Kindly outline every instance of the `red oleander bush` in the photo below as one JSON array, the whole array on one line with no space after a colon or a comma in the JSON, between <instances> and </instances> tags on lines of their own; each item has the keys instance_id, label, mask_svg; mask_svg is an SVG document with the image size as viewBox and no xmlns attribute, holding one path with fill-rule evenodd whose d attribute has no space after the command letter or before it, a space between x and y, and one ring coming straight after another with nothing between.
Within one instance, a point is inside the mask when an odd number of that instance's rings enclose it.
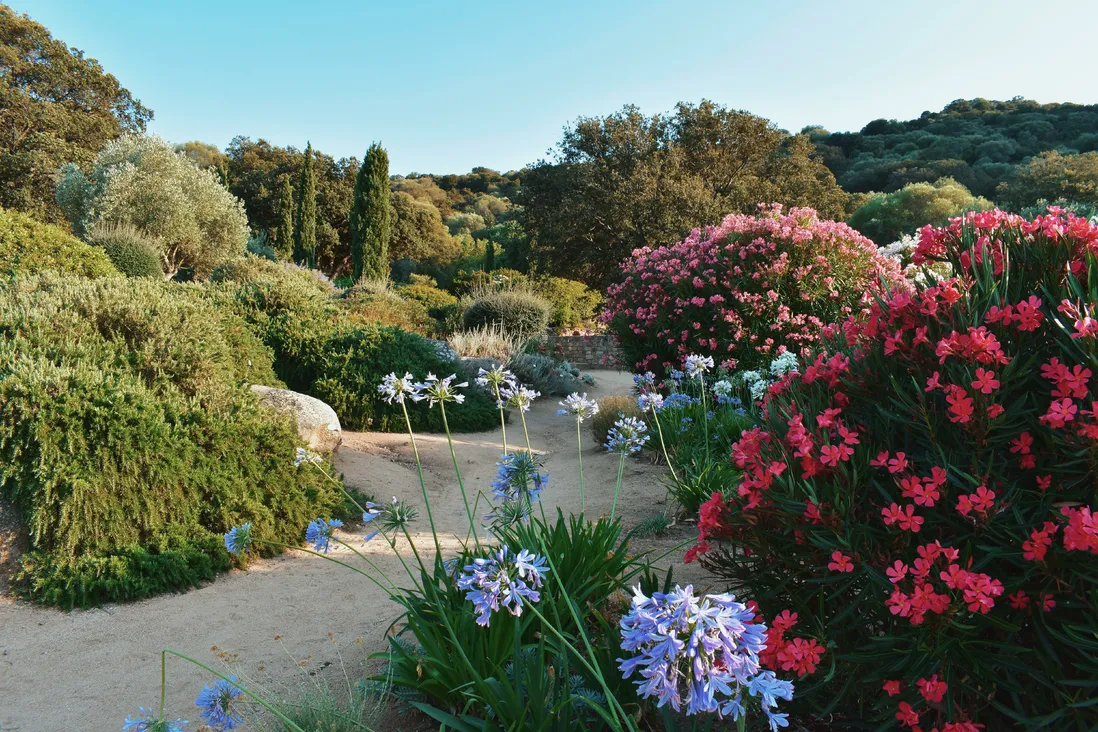
<instances>
[{"instance_id":1,"label":"red oleander bush","mask_svg":"<svg viewBox=\"0 0 1098 732\"><path fill-rule=\"evenodd\" d=\"M726 368L752 369L769 363L784 348L804 356L816 343L824 326L863 309L884 290L882 282L899 282L898 265L878 254L875 244L845 224L819 219L811 208L793 208L786 212L777 204L761 207L759 216L732 214L718 226L698 229L681 242L668 247L638 249L622 264L623 280L609 289L602 317L618 338L626 361L641 370L665 371L691 353L709 356Z\"/></svg>"},{"instance_id":2,"label":"red oleander bush","mask_svg":"<svg viewBox=\"0 0 1098 732\"><path fill-rule=\"evenodd\" d=\"M1032 221L998 211L970 214L944 228L922 230L915 262L949 261L958 278L940 281L932 276L914 292L898 291L873 306L869 318L826 329L822 349L810 366L771 386L763 421L732 446L732 460L744 471L741 483L702 506L695 557L753 597L767 619L789 610L800 618L796 631L826 648L816 670L797 686L798 712L837 725L847 721L926 730L1093 729L1098 722L1098 523L1092 513L1098 484L1098 320L1098 226L1054 208ZM772 662L787 670L803 663L805 651L780 638Z\"/></svg>"}]
</instances>

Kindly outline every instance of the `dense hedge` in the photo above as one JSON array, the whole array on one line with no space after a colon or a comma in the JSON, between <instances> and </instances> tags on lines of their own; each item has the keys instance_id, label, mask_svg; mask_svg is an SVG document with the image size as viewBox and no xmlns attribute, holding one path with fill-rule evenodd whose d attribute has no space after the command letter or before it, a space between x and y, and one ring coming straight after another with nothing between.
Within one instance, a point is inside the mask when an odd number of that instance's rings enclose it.
<instances>
[{"instance_id":1,"label":"dense hedge","mask_svg":"<svg viewBox=\"0 0 1098 732\"><path fill-rule=\"evenodd\" d=\"M256 259L215 271L213 279L222 283L210 292L220 308L244 317L257 336L275 353L275 372L292 389L314 395L332 405L346 428L400 431L405 429L396 412L382 401L376 389L385 374L408 371L422 379L428 372L441 376L462 372L461 364L441 355L437 345L419 335L358 320L348 315L341 298L333 297L333 290L303 269ZM465 404L449 410L450 427L457 431L478 431L491 428L497 418L493 401L486 391L470 383ZM439 410L419 406L410 411L416 430L442 431Z\"/></svg>"},{"instance_id":2,"label":"dense hedge","mask_svg":"<svg viewBox=\"0 0 1098 732\"><path fill-rule=\"evenodd\" d=\"M219 534L238 523L250 521L267 537L294 543L312 516L341 511L341 496L317 471L296 470L291 463L299 439L291 419L262 407L243 381L275 382L266 350L238 321L224 321L199 288L143 279L83 280L50 275L0 287L0 491L14 501L30 531L30 548L14 581L16 591L36 600L65 607L133 599L194 584L229 566ZM240 353L252 353L257 359L240 359Z\"/></svg>"},{"instance_id":3,"label":"dense hedge","mask_svg":"<svg viewBox=\"0 0 1098 732\"><path fill-rule=\"evenodd\" d=\"M42 223L25 214L0 208L0 279L6 279L16 275L31 275L48 270L91 277L116 277L120 274L103 251L80 240L57 226Z\"/></svg>"},{"instance_id":4,"label":"dense hedge","mask_svg":"<svg viewBox=\"0 0 1098 732\"><path fill-rule=\"evenodd\" d=\"M154 243L134 227L125 225L98 225L88 232L87 237L89 243L102 248L116 268L128 277L147 277L164 278L163 261Z\"/></svg>"},{"instance_id":5,"label":"dense hedge","mask_svg":"<svg viewBox=\"0 0 1098 732\"><path fill-rule=\"evenodd\" d=\"M496 325L502 327L508 336L517 340L526 341L541 335L545 332L549 321L550 306L545 300L531 293L518 291L507 291L484 295L467 308L463 317L463 325L468 330Z\"/></svg>"}]
</instances>

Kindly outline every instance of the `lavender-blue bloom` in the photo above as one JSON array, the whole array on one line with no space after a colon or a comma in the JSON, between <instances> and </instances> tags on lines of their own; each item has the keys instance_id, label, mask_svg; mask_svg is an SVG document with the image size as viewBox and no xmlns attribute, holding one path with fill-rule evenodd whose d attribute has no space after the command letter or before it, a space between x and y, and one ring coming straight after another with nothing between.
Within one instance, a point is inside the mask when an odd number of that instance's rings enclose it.
<instances>
[{"instance_id":1,"label":"lavender-blue bloom","mask_svg":"<svg viewBox=\"0 0 1098 732\"><path fill-rule=\"evenodd\" d=\"M540 474L538 460L528 453L523 452L515 454L505 454L497 464L497 474L491 485L493 498L505 502L522 500L528 503L538 499L548 480L548 474Z\"/></svg>"},{"instance_id":2,"label":"lavender-blue bloom","mask_svg":"<svg viewBox=\"0 0 1098 732\"><path fill-rule=\"evenodd\" d=\"M123 732L183 732L183 726L189 723L184 720L177 720L173 721L163 720L153 716L153 712L143 707L139 707L140 718L127 716L122 727Z\"/></svg>"},{"instance_id":3,"label":"lavender-blue bloom","mask_svg":"<svg viewBox=\"0 0 1098 732\"><path fill-rule=\"evenodd\" d=\"M228 552L234 554L243 555L253 542L253 538L251 534L253 524L249 522L238 527L234 527L224 535L224 542Z\"/></svg>"},{"instance_id":4,"label":"lavender-blue bloom","mask_svg":"<svg viewBox=\"0 0 1098 732\"><path fill-rule=\"evenodd\" d=\"M616 421L613 427L608 431L605 446L609 452L628 453L634 453L640 451L645 443L651 438L647 433L647 425L643 422L634 417L626 417Z\"/></svg>"},{"instance_id":5,"label":"lavender-blue bloom","mask_svg":"<svg viewBox=\"0 0 1098 732\"><path fill-rule=\"evenodd\" d=\"M234 675L227 679L218 679L214 684L205 686L196 699L195 704L201 709L200 716L204 719L207 726L214 730L223 731L232 730L244 720L237 714L235 708L238 700L244 692L236 685L237 679Z\"/></svg>"},{"instance_id":6,"label":"lavender-blue bloom","mask_svg":"<svg viewBox=\"0 0 1098 732\"><path fill-rule=\"evenodd\" d=\"M642 412L648 412L650 409L660 413L664 406L664 397L657 392L647 392L639 395L638 400L638 405Z\"/></svg>"},{"instance_id":7,"label":"lavender-blue bloom","mask_svg":"<svg viewBox=\"0 0 1098 732\"><path fill-rule=\"evenodd\" d=\"M340 519L332 519L329 521L319 518L312 521L309 525L306 532L306 542L314 545L314 550L320 552L328 553L330 550L330 544L334 529L344 526Z\"/></svg>"},{"instance_id":8,"label":"lavender-blue bloom","mask_svg":"<svg viewBox=\"0 0 1098 732\"><path fill-rule=\"evenodd\" d=\"M683 393L672 393L664 399L664 408L676 408L681 409L699 403L700 400Z\"/></svg>"},{"instance_id":9,"label":"lavender-blue bloom","mask_svg":"<svg viewBox=\"0 0 1098 732\"><path fill-rule=\"evenodd\" d=\"M637 374L633 376L634 383L637 389L642 392L647 391L654 387L656 379L655 375L652 371L647 371L643 374Z\"/></svg>"},{"instance_id":10,"label":"lavender-blue bloom","mask_svg":"<svg viewBox=\"0 0 1098 732\"><path fill-rule=\"evenodd\" d=\"M635 673L642 677L635 682L641 696L655 698L659 707L669 704L677 711L681 711L685 699L686 714L712 713L737 719L744 714L743 691L757 698L773 730L786 723L785 716L772 712L779 698L790 700L793 690L792 683L777 680L772 672L760 670L758 654L766 647L766 627L754 622L754 613L728 593L695 597L692 586L676 586L671 593L655 593L649 598L636 587L630 611L620 622L623 650L635 654L618 662L624 679Z\"/></svg>"},{"instance_id":11,"label":"lavender-blue bloom","mask_svg":"<svg viewBox=\"0 0 1098 732\"><path fill-rule=\"evenodd\" d=\"M457 587L467 591L466 598L472 602L477 615L476 622L485 628L490 624L491 614L505 608L514 616L522 615L524 602L537 603L540 599L540 593L536 590L542 586L544 577L548 572L545 559L523 550L516 556L507 546L502 546L491 558L474 558L473 563L465 566L465 572L457 581Z\"/></svg>"}]
</instances>

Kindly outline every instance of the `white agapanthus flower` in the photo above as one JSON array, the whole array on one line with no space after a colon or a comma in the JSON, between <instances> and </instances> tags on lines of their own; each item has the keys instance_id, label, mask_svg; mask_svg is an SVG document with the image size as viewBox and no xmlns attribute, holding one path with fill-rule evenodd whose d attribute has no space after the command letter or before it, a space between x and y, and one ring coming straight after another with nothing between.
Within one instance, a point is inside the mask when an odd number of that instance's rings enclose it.
<instances>
[{"instance_id":1,"label":"white agapanthus flower","mask_svg":"<svg viewBox=\"0 0 1098 732\"><path fill-rule=\"evenodd\" d=\"M658 412L662 410L664 405L664 399L663 395L657 392L646 392L638 396L638 406L643 412L647 412L651 410Z\"/></svg>"},{"instance_id":2,"label":"white agapanthus flower","mask_svg":"<svg viewBox=\"0 0 1098 732\"><path fill-rule=\"evenodd\" d=\"M395 402L399 404L404 403L406 397L414 399L417 390L411 374L407 373L402 377L398 377L394 372L384 377L381 383L378 387L378 391L387 403L391 404Z\"/></svg>"},{"instance_id":3,"label":"white agapanthus flower","mask_svg":"<svg viewBox=\"0 0 1098 732\"><path fill-rule=\"evenodd\" d=\"M745 371L740 373L740 377L747 386L753 400L758 401L762 399L766 394L769 387L772 382L758 371Z\"/></svg>"},{"instance_id":4,"label":"white agapanthus flower","mask_svg":"<svg viewBox=\"0 0 1098 732\"><path fill-rule=\"evenodd\" d=\"M412 395L412 399L416 401L428 400L431 407L438 403L453 401L459 404L464 402L465 396L457 391L458 388L468 387L468 382L453 383L457 377L453 374L441 380L433 374L429 373L424 381L415 385L416 393Z\"/></svg>"},{"instance_id":5,"label":"white agapanthus flower","mask_svg":"<svg viewBox=\"0 0 1098 732\"><path fill-rule=\"evenodd\" d=\"M540 392L536 391L525 386L503 388L500 392L501 400L506 407L513 408L517 408L524 412L528 412L533 401L537 398L541 396Z\"/></svg>"},{"instance_id":6,"label":"white agapanthus flower","mask_svg":"<svg viewBox=\"0 0 1098 732\"><path fill-rule=\"evenodd\" d=\"M299 467L303 464L307 463L320 464L323 459L318 453L299 447L296 450L295 458L293 463L295 467Z\"/></svg>"},{"instance_id":7,"label":"white agapanthus flower","mask_svg":"<svg viewBox=\"0 0 1098 732\"><path fill-rule=\"evenodd\" d=\"M684 361L684 367L687 375L692 378L698 378L714 368L715 364L712 357L691 354L686 357Z\"/></svg>"},{"instance_id":8,"label":"white agapanthus flower","mask_svg":"<svg viewBox=\"0 0 1098 732\"><path fill-rule=\"evenodd\" d=\"M726 380L721 380L714 383L712 389L715 395L722 397L728 397L732 394L733 387L730 381Z\"/></svg>"},{"instance_id":9,"label":"white agapanthus flower","mask_svg":"<svg viewBox=\"0 0 1098 732\"><path fill-rule=\"evenodd\" d=\"M587 398L586 392L581 396L578 392L573 392L562 401L558 402L561 407L558 411L558 415L565 416L573 416L577 421L581 423L586 419L595 416L599 411L599 405L595 400Z\"/></svg>"},{"instance_id":10,"label":"white agapanthus flower","mask_svg":"<svg viewBox=\"0 0 1098 732\"><path fill-rule=\"evenodd\" d=\"M797 356L790 351L785 351L770 363L770 371L773 376L780 377L791 372L798 371L799 367Z\"/></svg>"},{"instance_id":11,"label":"white agapanthus flower","mask_svg":"<svg viewBox=\"0 0 1098 732\"><path fill-rule=\"evenodd\" d=\"M478 385L487 388L494 388L500 390L517 386L517 381L513 373L501 365L488 370L480 367L477 377L475 380Z\"/></svg>"}]
</instances>

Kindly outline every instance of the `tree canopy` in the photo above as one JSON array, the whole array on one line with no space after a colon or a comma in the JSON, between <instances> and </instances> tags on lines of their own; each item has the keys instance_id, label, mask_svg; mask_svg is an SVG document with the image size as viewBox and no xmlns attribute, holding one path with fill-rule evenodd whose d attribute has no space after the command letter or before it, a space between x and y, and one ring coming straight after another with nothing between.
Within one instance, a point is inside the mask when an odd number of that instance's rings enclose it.
<instances>
[{"instance_id":1,"label":"tree canopy","mask_svg":"<svg viewBox=\"0 0 1098 732\"><path fill-rule=\"evenodd\" d=\"M0 5L0 206L25 211L44 221L61 222L65 219L54 198L54 177L66 162L88 167L104 144L126 133L142 133L153 114L95 60L53 38L46 28L5 5Z\"/></svg>"},{"instance_id":2,"label":"tree canopy","mask_svg":"<svg viewBox=\"0 0 1098 732\"><path fill-rule=\"evenodd\" d=\"M816 128L807 131L824 161L847 192L893 192L913 182L932 182L950 176L977 195L993 198L1000 183L1013 177L1016 167L1042 152L1057 150L1066 153L1083 153L1098 150L1098 106L1066 103L1043 104L1020 98L1003 101L980 99L953 101L940 112L924 112L918 119L903 121L880 119L868 123L858 132L829 132Z\"/></svg>"},{"instance_id":3,"label":"tree canopy","mask_svg":"<svg viewBox=\"0 0 1098 732\"><path fill-rule=\"evenodd\" d=\"M926 224L937 226L945 225L950 218L958 216L967 211L992 209L994 205L990 200L975 196L965 187L951 178L943 178L933 183L910 183L894 193L875 194L852 214L848 223L880 246L899 240L904 234L911 234Z\"/></svg>"},{"instance_id":4,"label":"tree canopy","mask_svg":"<svg viewBox=\"0 0 1098 732\"><path fill-rule=\"evenodd\" d=\"M715 223L730 212L750 211L761 201L815 207L825 219L844 215L846 197L829 170L816 157L808 137L789 135L765 119L704 100L698 106L680 102L673 113L645 116L635 105L603 118L581 118L565 131L552 160L540 160L523 173L520 222L536 236L536 247L542 249L556 272L602 286L614 277L618 262L638 246L668 244L698 226Z\"/></svg>"}]
</instances>

